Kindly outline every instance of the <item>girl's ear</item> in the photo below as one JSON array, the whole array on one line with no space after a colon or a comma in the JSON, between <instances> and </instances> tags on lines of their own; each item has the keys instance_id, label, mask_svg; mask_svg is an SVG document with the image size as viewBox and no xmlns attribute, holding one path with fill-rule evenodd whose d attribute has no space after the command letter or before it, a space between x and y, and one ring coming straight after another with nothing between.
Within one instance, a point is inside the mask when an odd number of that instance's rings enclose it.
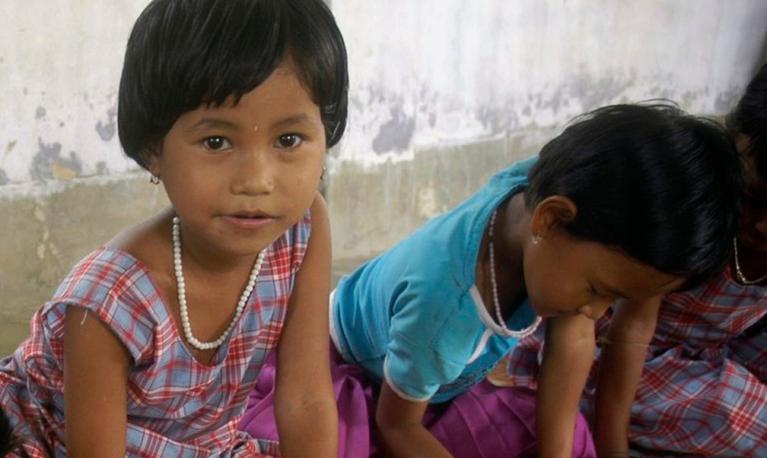
<instances>
[{"instance_id":1,"label":"girl's ear","mask_svg":"<svg viewBox=\"0 0 767 458\"><path fill-rule=\"evenodd\" d=\"M533 237L544 238L555 233L564 227L568 223L575 219L577 212L577 207L573 201L569 198L564 196L554 195L546 198L537 205L533 211L530 226Z\"/></svg>"},{"instance_id":2,"label":"girl's ear","mask_svg":"<svg viewBox=\"0 0 767 458\"><path fill-rule=\"evenodd\" d=\"M159 152L153 146L148 146L142 151L142 155L148 171L154 176L161 177L161 168L158 160L159 158Z\"/></svg>"}]
</instances>

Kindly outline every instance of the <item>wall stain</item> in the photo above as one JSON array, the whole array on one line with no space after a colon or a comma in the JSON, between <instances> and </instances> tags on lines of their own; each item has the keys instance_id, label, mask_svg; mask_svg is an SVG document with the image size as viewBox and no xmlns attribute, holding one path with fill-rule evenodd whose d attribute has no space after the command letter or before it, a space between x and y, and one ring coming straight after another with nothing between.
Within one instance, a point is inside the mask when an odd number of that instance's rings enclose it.
<instances>
[{"instance_id":1,"label":"wall stain","mask_svg":"<svg viewBox=\"0 0 767 458\"><path fill-rule=\"evenodd\" d=\"M35 116L38 120L43 118L46 116L47 112L46 108L42 106L38 106L36 110L36 112Z\"/></svg>"},{"instance_id":2,"label":"wall stain","mask_svg":"<svg viewBox=\"0 0 767 458\"><path fill-rule=\"evenodd\" d=\"M6 173L3 169L0 169L0 186L2 186L10 183L10 179L8 177Z\"/></svg>"},{"instance_id":3,"label":"wall stain","mask_svg":"<svg viewBox=\"0 0 767 458\"><path fill-rule=\"evenodd\" d=\"M398 152L404 151L410 146L415 130L415 119L406 115L400 106L391 109L391 119L381 126L377 135L372 144L373 151L378 154L382 154L393 151Z\"/></svg>"},{"instance_id":4,"label":"wall stain","mask_svg":"<svg viewBox=\"0 0 767 458\"><path fill-rule=\"evenodd\" d=\"M107 115L107 121L105 122L100 121L96 124L95 128L100 137L104 142L108 142L115 136L116 130L116 115L117 111L116 108L113 107L108 110Z\"/></svg>"},{"instance_id":5,"label":"wall stain","mask_svg":"<svg viewBox=\"0 0 767 458\"><path fill-rule=\"evenodd\" d=\"M723 113L728 113L733 109L736 102L742 91L741 87L735 86L737 87L732 87L720 93L717 97L714 103L714 107L716 112Z\"/></svg>"},{"instance_id":6,"label":"wall stain","mask_svg":"<svg viewBox=\"0 0 767 458\"><path fill-rule=\"evenodd\" d=\"M9 141L6 147L6 154L12 152L15 147L17 143L16 139L12 141Z\"/></svg>"},{"instance_id":7,"label":"wall stain","mask_svg":"<svg viewBox=\"0 0 767 458\"><path fill-rule=\"evenodd\" d=\"M110 172L109 171L107 164L105 161L98 161L96 164L96 174L100 176L102 175L106 175Z\"/></svg>"},{"instance_id":8,"label":"wall stain","mask_svg":"<svg viewBox=\"0 0 767 458\"><path fill-rule=\"evenodd\" d=\"M499 133L517 128L519 124L519 116L512 110L501 108L496 108L482 107L477 113L477 118L485 127L489 129L490 134L494 135Z\"/></svg>"},{"instance_id":9,"label":"wall stain","mask_svg":"<svg viewBox=\"0 0 767 458\"><path fill-rule=\"evenodd\" d=\"M681 96L680 100L683 107L691 105L697 96L697 94L693 91L685 91Z\"/></svg>"},{"instance_id":10,"label":"wall stain","mask_svg":"<svg viewBox=\"0 0 767 458\"><path fill-rule=\"evenodd\" d=\"M625 78L608 76L597 79L592 78L583 73L574 79L570 88L569 95L572 98L581 100L585 110L591 110L606 104L612 103L630 87L634 85L636 80L636 75L632 74ZM559 101L556 101L556 105L559 106Z\"/></svg>"},{"instance_id":11,"label":"wall stain","mask_svg":"<svg viewBox=\"0 0 767 458\"><path fill-rule=\"evenodd\" d=\"M75 152L71 151L68 158L61 157L62 144L56 142L49 144L44 143L40 137L38 139L39 150L33 158L30 172L30 176L35 180L42 181L52 179L71 179L82 174L82 164Z\"/></svg>"}]
</instances>

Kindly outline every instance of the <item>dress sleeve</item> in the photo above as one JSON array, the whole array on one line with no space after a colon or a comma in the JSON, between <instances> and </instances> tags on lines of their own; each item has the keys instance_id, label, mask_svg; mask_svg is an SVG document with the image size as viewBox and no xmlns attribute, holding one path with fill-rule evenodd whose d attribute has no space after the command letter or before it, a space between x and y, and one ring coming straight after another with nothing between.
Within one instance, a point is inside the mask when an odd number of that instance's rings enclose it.
<instances>
[{"instance_id":1,"label":"dress sleeve","mask_svg":"<svg viewBox=\"0 0 767 458\"><path fill-rule=\"evenodd\" d=\"M113 258L103 253L99 257L88 258L79 264L61 284L51 300L41 310L42 325L48 342L57 358L63 358L64 319L68 306L80 307L89 311L106 325L127 350L136 366L152 358L156 325L155 315L150 309L151 305L157 301L157 292L147 274L135 261L115 252Z\"/></svg>"},{"instance_id":2,"label":"dress sleeve","mask_svg":"<svg viewBox=\"0 0 767 458\"><path fill-rule=\"evenodd\" d=\"M126 456L157 457L188 457L201 458L206 457L229 458L273 458L279 456L279 443L275 441L265 440L254 438L241 431L236 431L236 424L233 423L222 428L220 435L212 438L207 445L180 442L169 438L147 428L129 424L126 435Z\"/></svg>"}]
</instances>

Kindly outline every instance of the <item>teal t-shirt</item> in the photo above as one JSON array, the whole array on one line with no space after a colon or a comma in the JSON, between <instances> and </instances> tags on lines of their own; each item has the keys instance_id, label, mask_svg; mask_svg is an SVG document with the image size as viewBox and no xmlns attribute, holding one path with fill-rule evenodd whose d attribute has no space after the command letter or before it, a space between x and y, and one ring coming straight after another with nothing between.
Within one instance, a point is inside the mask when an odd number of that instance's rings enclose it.
<instances>
[{"instance_id":1,"label":"teal t-shirt","mask_svg":"<svg viewBox=\"0 0 767 458\"><path fill-rule=\"evenodd\" d=\"M493 176L485 186L459 206L433 219L389 250L359 267L355 272L341 279L334 293L331 308L331 334L338 349L347 362L360 365L379 382L385 379L402 398L417 401L444 402L466 391L479 382L518 341L508 336L487 311L475 283L475 268L482 236L493 212L504 201L527 186L527 172L537 158L531 158L517 163ZM508 329L519 330L531 326L535 317L529 302L525 300L507 321Z\"/></svg>"}]
</instances>

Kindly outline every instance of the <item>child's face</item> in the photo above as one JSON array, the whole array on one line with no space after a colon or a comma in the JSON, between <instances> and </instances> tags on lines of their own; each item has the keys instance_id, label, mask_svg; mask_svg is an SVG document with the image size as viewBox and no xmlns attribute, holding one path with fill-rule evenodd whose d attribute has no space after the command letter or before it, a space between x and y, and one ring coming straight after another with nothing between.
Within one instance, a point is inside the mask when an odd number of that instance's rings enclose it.
<instances>
[{"instance_id":1,"label":"child's face","mask_svg":"<svg viewBox=\"0 0 767 458\"><path fill-rule=\"evenodd\" d=\"M287 58L267 80L243 97L236 106L230 100L220 107L202 107L181 115L165 137L160 152L150 160L150 171L160 177L177 214L181 218L185 243L191 239L210 249L229 255L250 255L267 246L301 218L316 197L326 148L325 135L319 109L297 77L292 62Z\"/></svg>"},{"instance_id":2,"label":"child's face","mask_svg":"<svg viewBox=\"0 0 767 458\"><path fill-rule=\"evenodd\" d=\"M684 282L683 278L661 272L602 244L576 239L562 229L548 232L537 244L529 243L525 246L524 263L524 273L527 292L534 310L543 317L581 313L595 320L603 315L607 308L617 300L623 298L638 302L678 289Z\"/></svg>"}]
</instances>

